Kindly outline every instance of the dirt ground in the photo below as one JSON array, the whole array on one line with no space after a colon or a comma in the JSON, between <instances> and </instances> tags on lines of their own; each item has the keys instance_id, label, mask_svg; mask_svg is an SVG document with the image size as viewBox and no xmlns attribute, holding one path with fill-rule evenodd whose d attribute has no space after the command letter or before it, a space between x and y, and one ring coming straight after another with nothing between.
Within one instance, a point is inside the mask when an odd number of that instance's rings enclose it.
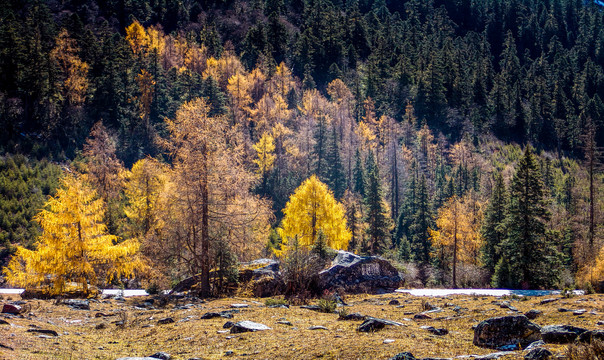
<instances>
[{"instance_id":1,"label":"dirt ground","mask_svg":"<svg viewBox=\"0 0 604 360\"><path fill-rule=\"evenodd\" d=\"M232 358L242 359L387 359L401 352L410 351L418 358L429 357L446 358L464 355L485 355L496 351L477 347L472 344L473 326L488 318L516 313L493 302L506 300L521 313L534 309L542 311L542 315L533 321L539 325L566 324L592 329L604 329L598 322L604 320L604 295L585 295L566 298L551 295L556 301L541 305L545 297L509 297L505 298L468 296L420 297L399 293L381 295L360 295L344 297L347 313L354 313L401 322L403 326L390 326L372 333L357 332L357 328L363 321L338 321L338 314L316 312L296 306L288 308L270 308L265 305L265 299L251 298L227 298L190 303L186 300L160 307L143 307L146 297L127 298L125 302L110 299L90 301L90 310L76 310L52 300L26 300L24 314L16 316L1 314L0 319L8 323L0 325L0 359L116 359L122 357L148 356L160 351L170 354L175 360ZM236 322L248 320L267 325L271 330L233 334L222 326L228 321ZM199 319L204 313L231 310L233 304L248 304L231 318ZM414 315L424 310L425 301L443 310L429 314L433 319L414 320ZM443 336L433 335L420 327L425 325L447 329L449 333ZM546 345L555 354L564 354L566 345ZM0 304L21 299L19 295L5 296L0 300ZM572 310L585 309L584 315L574 315L572 311L560 312L560 307ZM525 353L518 351L504 359L521 359ZM57 336L28 330L56 330ZM159 319L173 318L174 323L160 324ZM309 330L313 326L322 326L328 329ZM390 305L390 300L398 300L399 305Z\"/></svg>"}]
</instances>

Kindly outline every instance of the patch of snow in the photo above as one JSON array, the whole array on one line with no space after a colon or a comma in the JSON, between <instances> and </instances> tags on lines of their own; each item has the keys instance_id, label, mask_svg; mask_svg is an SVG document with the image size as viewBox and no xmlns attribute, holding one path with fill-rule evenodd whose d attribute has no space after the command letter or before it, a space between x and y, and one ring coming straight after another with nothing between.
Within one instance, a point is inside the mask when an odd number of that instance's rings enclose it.
<instances>
[{"instance_id":1,"label":"patch of snow","mask_svg":"<svg viewBox=\"0 0 604 360\"><path fill-rule=\"evenodd\" d=\"M508 295L527 296L537 296L560 295L560 290L519 290L497 289L399 289L395 292L404 293L408 293L414 296L428 296L433 297L455 295L465 295L488 296L492 296L499 297ZM583 295L585 291L579 290L575 290L572 292L576 295Z\"/></svg>"},{"instance_id":2,"label":"patch of snow","mask_svg":"<svg viewBox=\"0 0 604 360\"><path fill-rule=\"evenodd\" d=\"M124 290L118 289L106 289L102 290L102 295L121 295L125 297L140 296L144 296L149 294L145 290L139 289L128 289ZM0 294L10 295L13 294L20 294L24 292L24 289L0 289Z\"/></svg>"}]
</instances>

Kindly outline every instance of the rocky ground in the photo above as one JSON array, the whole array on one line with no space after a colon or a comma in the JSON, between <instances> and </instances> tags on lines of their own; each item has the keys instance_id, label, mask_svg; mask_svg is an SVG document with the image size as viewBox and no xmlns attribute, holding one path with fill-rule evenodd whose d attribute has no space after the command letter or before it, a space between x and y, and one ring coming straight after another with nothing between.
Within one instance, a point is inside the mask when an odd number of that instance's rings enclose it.
<instances>
[{"instance_id":1,"label":"rocky ground","mask_svg":"<svg viewBox=\"0 0 604 360\"><path fill-rule=\"evenodd\" d=\"M343 297L346 305L335 309L341 313L320 313L312 306L267 306L264 298L228 298L205 301L186 298L164 304L152 297L91 299L87 301L22 300L16 295L3 297L0 301L0 359L117 359L125 357L142 357L157 354L154 358L195 359L239 358L244 359L396 359L427 358L453 358L457 357L523 359L530 352L509 343L519 344L524 348L541 338L548 341L539 347L552 351L554 357L566 355L566 348L583 330L604 330L604 295L533 297L478 297L465 295L429 298L400 293L381 295L359 295ZM488 322L484 320L503 316L510 318ZM547 325L568 325L574 327L552 328ZM531 320L516 316L526 314Z\"/></svg>"}]
</instances>

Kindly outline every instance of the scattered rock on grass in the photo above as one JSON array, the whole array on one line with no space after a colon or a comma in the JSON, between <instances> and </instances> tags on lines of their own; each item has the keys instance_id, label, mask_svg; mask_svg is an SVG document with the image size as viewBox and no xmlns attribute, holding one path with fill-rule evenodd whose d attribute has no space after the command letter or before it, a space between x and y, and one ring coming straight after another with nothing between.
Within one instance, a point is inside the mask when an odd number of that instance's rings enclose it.
<instances>
[{"instance_id":1,"label":"scattered rock on grass","mask_svg":"<svg viewBox=\"0 0 604 360\"><path fill-rule=\"evenodd\" d=\"M400 302L398 300L394 299L390 301L389 304L390 305L400 305Z\"/></svg>"},{"instance_id":2,"label":"scattered rock on grass","mask_svg":"<svg viewBox=\"0 0 604 360\"><path fill-rule=\"evenodd\" d=\"M359 313L350 313L352 314L347 314L343 315L341 314L338 318L338 320L364 320L367 318L366 316Z\"/></svg>"},{"instance_id":3,"label":"scattered rock on grass","mask_svg":"<svg viewBox=\"0 0 604 360\"><path fill-rule=\"evenodd\" d=\"M0 325L9 325L11 324L6 321L2 319L0 319Z\"/></svg>"},{"instance_id":4,"label":"scattered rock on grass","mask_svg":"<svg viewBox=\"0 0 604 360\"><path fill-rule=\"evenodd\" d=\"M163 352L158 352L154 354L149 356L151 358L163 360L171 360L171 355L167 353Z\"/></svg>"},{"instance_id":5,"label":"scattered rock on grass","mask_svg":"<svg viewBox=\"0 0 604 360\"><path fill-rule=\"evenodd\" d=\"M548 343L565 344L571 343L581 334L588 330L586 329L568 325L548 325L541 328L541 334L544 342Z\"/></svg>"},{"instance_id":6,"label":"scattered rock on grass","mask_svg":"<svg viewBox=\"0 0 604 360\"><path fill-rule=\"evenodd\" d=\"M233 322L229 321L227 321L223 326L224 329L228 329L233 327L235 324Z\"/></svg>"},{"instance_id":7,"label":"scattered rock on grass","mask_svg":"<svg viewBox=\"0 0 604 360\"><path fill-rule=\"evenodd\" d=\"M63 304L68 306L73 309L80 310L90 310L90 305L88 300L71 299L67 299L62 301Z\"/></svg>"},{"instance_id":8,"label":"scattered rock on grass","mask_svg":"<svg viewBox=\"0 0 604 360\"><path fill-rule=\"evenodd\" d=\"M387 360L414 360L416 359L411 352L403 352L394 356Z\"/></svg>"},{"instance_id":9,"label":"scattered rock on grass","mask_svg":"<svg viewBox=\"0 0 604 360\"><path fill-rule=\"evenodd\" d=\"M596 340L604 341L604 330L590 330L592 331L587 331L582 333L577 339L578 342L585 343L591 343L593 338L594 339L598 339Z\"/></svg>"},{"instance_id":10,"label":"scattered rock on grass","mask_svg":"<svg viewBox=\"0 0 604 360\"><path fill-rule=\"evenodd\" d=\"M403 324L396 322L384 319L375 318L369 317L357 328L357 331L362 332L373 332L381 329L387 326L402 326Z\"/></svg>"},{"instance_id":11,"label":"scattered rock on grass","mask_svg":"<svg viewBox=\"0 0 604 360\"><path fill-rule=\"evenodd\" d=\"M2 309L2 313L15 314L15 315L20 313L22 310L21 306L17 305L9 304L4 304Z\"/></svg>"},{"instance_id":12,"label":"scattered rock on grass","mask_svg":"<svg viewBox=\"0 0 604 360\"><path fill-rule=\"evenodd\" d=\"M259 331L270 330L271 328L263 324L258 323L250 321L241 321L237 323L232 327L230 332L233 333L252 332Z\"/></svg>"},{"instance_id":13,"label":"scattered rock on grass","mask_svg":"<svg viewBox=\"0 0 604 360\"><path fill-rule=\"evenodd\" d=\"M435 328L431 326L422 326L421 329L425 330L435 335L439 336L443 336L448 334L449 333L447 329L441 328Z\"/></svg>"},{"instance_id":14,"label":"scattered rock on grass","mask_svg":"<svg viewBox=\"0 0 604 360\"><path fill-rule=\"evenodd\" d=\"M58 334L57 332L53 330L43 329L28 329L27 332L32 332L44 334L54 336L58 336Z\"/></svg>"},{"instance_id":15,"label":"scattered rock on grass","mask_svg":"<svg viewBox=\"0 0 604 360\"><path fill-rule=\"evenodd\" d=\"M166 318L165 318L158 320L158 324L168 324L173 323L175 322L173 318L169 317L168 317Z\"/></svg>"},{"instance_id":16,"label":"scattered rock on grass","mask_svg":"<svg viewBox=\"0 0 604 360\"><path fill-rule=\"evenodd\" d=\"M532 309L530 310L524 314L525 316L531 320L533 320L540 316L542 313L542 311L534 309Z\"/></svg>"},{"instance_id":17,"label":"scattered rock on grass","mask_svg":"<svg viewBox=\"0 0 604 360\"><path fill-rule=\"evenodd\" d=\"M517 315L513 316L508 316L492 318L482 321L475 327L473 343L477 346L489 348L494 348L498 349L504 346L511 345L519 345L524 348L534 341L541 340L541 329L538 325L533 323L524 315Z\"/></svg>"},{"instance_id":18,"label":"scattered rock on grass","mask_svg":"<svg viewBox=\"0 0 604 360\"><path fill-rule=\"evenodd\" d=\"M540 305L543 305L554 302L560 300L556 298L547 298L549 299L545 299L541 301L540 300Z\"/></svg>"},{"instance_id":19,"label":"scattered rock on grass","mask_svg":"<svg viewBox=\"0 0 604 360\"><path fill-rule=\"evenodd\" d=\"M312 326L307 329L309 330L327 330L329 329L323 326Z\"/></svg>"},{"instance_id":20,"label":"scattered rock on grass","mask_svg":"<svg viewBox=\"0 0 604 360\"><path fill-rule=\"evenodd\" d=\"M544 360L548 359L552 356L552 352L544 348L539 347L529 351L524 357L524 359L529 360Z\"/></svg>"}]
</instances>

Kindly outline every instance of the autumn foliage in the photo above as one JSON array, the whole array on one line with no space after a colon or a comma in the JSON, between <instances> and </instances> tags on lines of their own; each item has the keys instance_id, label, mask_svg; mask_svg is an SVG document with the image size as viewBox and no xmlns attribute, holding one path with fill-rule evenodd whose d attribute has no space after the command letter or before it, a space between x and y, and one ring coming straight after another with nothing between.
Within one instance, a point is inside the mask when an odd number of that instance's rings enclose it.
<instances>
[{"instance_id":1,"label":"autumn foliage","mask_svg":"<svg viewBox=\"0 0 604 360\"><path fill-rule=\"evenodd\" d=\"M105 208L105 202L96 196L96 192L77 176L66 173L61 182L61 186L54 197L49 198L44 209L36 217L43 231L36 244L36 250L30 250L20 247L4 272L11 283L26 287L36 287L42 285L51 294L60 294L71 288L71 284L75 283L86 295L89 291L89 286L110 282L114 279L122 277L132 277L137 269L142 269L143 265L135 256L140 244L134 240L121 241L116 236L108 234L103 219Z\"/></svg>"}]
</instances>

